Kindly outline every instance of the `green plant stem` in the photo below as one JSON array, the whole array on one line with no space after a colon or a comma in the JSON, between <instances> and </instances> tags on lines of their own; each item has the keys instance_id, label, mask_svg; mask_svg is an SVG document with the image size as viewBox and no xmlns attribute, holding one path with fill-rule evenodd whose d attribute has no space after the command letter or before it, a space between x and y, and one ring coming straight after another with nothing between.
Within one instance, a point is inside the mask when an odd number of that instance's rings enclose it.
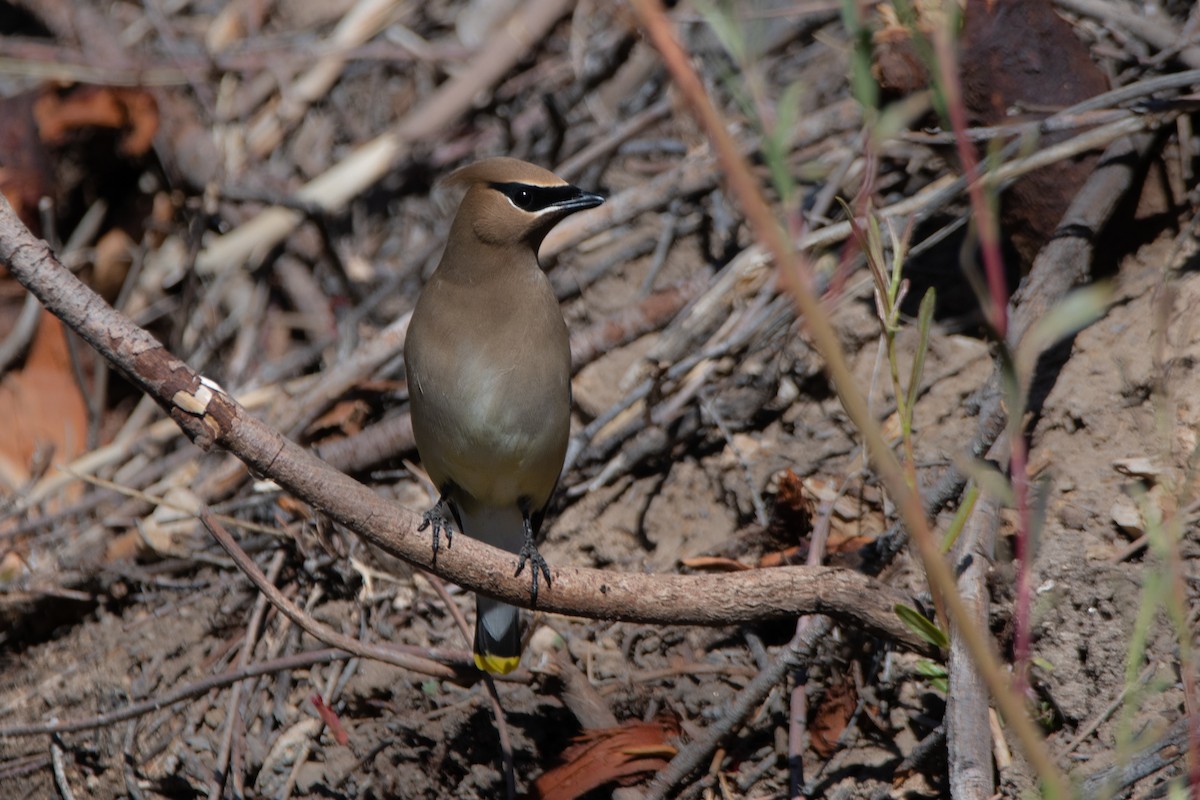
<instances>
[{"instance_id":1,"label":"green plant stem","mask_svg":"<svg viewBox=\"0 0 1200 800\"><path fill-rule=\"evenodd\" d=\"M828 316L812 290L811 269L795 251L771 211L738 148L674 34L672 26L658 0L633 0L633 7L649 37L659 51L673 80L712 143L732 194L737 197L755 234L774 256L781 283L792 296L848 414L864 438L879 477L892 496L918 550L931 583L944 595L950 615L1005 719L1020 743L1025 756L1039 775L1048 794L1059 799L1069 797L1069 784L1051 759L1048 748L1026 712L1021 696L1014 692L993 651L993 642L972 621L970 614L956 588L953 573L940 554L925 517L919 496L906 480L905 473L888 446L850 372Z\"/></svg>"}]
</instances>

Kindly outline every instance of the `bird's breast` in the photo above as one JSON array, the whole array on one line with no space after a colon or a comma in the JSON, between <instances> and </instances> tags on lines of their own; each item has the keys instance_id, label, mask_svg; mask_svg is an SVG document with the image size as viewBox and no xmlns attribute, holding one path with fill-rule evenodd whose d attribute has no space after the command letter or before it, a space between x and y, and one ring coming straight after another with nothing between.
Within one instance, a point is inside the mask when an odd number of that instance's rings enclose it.
<instances>
[{"instance_id":1,"label":"bird's breast","mask_svg":"<svg viewBox=\"0 0 1200 800\"><path fill-rule=\"evenodd\" d=\"M419 338L406 348L414 431L421 458L435 483L451 481L480 502L502 506L527 496L536 508L547 501L562 467L569 431L570 399L569 349L566 328L553 295L529 297L527 293L480 293L477 288L456 302L448 286L426 288L444 292L443 297L434 296L437 320L422 320L418 315L425 311L420 304L412 319ZM482 308L476 301L482 296L491 301Z\"/></svg>"}]
</instances>

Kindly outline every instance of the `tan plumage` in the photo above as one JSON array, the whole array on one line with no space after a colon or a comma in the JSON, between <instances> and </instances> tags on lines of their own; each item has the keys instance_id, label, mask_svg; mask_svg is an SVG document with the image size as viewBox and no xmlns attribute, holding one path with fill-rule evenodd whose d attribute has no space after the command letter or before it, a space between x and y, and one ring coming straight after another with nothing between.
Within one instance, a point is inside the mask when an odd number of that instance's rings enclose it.
<instances>
[{"instance_id":1,"label":"tan plumage","mask_svg":"<svg viewBox=\"0 0 1200 800\"><path fill-rule=\"evenodd\" d=\"M535 600L539 568L549 581L549 573L532 542L563 465L570 429L570 360L567 329L551 286L537 259L537 249L552 226L573 212L601 204L603 198L577 189L546 170L514 159L493 158L462 168L446 180L466 187L440 263L418 300L407 335L405 354L414 434L423 465L443 496L425 520L434 527L435 546L445 504L465 534L521 555L520 564L530 557ZM481 669L508 673L519 663L520 639L518 609L490 598L478 597L474 658Z\"/></svg>"}]
</instances>

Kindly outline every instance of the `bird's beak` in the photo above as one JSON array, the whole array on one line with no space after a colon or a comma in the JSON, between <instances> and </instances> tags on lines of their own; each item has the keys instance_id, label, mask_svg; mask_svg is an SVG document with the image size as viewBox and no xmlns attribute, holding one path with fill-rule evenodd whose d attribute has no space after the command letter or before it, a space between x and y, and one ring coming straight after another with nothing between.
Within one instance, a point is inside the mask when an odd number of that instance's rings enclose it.
<instances>
[{"instance_id":1,"label":"bird's beak","mask_svg":"<svg viewBox=\"0 0 1200 800\"><path fill-rule=\"evenodd\" d=\"M555 203L552 208L562 211L574 212L596 207L600 205L604 202L605 198L599 195L579 190L577 195Z\"/></svg>"}]
</instances>

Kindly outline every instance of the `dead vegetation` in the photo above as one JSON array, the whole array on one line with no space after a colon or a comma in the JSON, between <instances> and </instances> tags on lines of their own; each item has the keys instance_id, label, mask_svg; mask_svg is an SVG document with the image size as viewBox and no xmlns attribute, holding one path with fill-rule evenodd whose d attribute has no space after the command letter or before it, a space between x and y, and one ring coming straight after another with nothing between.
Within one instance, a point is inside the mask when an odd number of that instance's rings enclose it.
<instances>
[{"instance_id":1,"label":"dead vegetation","mask_svg":"<svg viewBox=\"0 0 1200 800\"><path fill-rule=\"evenodd\" d=\"M1200 16L1186 3L1163 3L1154 18L1114 0L1059 0L1060 18L1041 0L971 1L958 52L937 50L940 21L852 3L682 5L660 18L651 4L250 0L228 3L25 0L0 7L4 103L0 288L0 488L0 786L9 797L603 797L986 797L1024 793L1070 774L1080 796L1157 796L1200 787L1194 657L1196 378L1193 88L1200 83ZM440 578L529 604L509 559L461 537L434 562L414 514L432 501L414 456L401 353L408 312L440 253L450 215L435 180L457 165L492 153L526 158L610 199L557 227L541 251L572 331L575 419L568 461L541 547L556 580L540 597L522 669L493 684L471 669L464 638L469 596ZM1009 189L992 227L989 183L961 177L975 158ZM1090 316L1068 292L1103 278L1112 291ZM946 544L956 589L939 580L928 551ZM938 318L923 335L918 309L932 285ZM995 667L977 649L987 639L1015 677ZM980 305L963 272L993 291ZM937 128L941 100L960 130Z\"/></svg>"}]
</instances>

